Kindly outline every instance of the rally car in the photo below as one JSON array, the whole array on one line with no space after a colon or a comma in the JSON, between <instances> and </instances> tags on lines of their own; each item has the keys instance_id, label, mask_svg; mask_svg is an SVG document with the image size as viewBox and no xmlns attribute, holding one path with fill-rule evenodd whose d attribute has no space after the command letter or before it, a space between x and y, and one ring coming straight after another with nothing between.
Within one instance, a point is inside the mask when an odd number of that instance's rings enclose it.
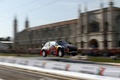
<instances>
[{"instance_id":1,"label":"rally car","mask_svg":"<svg viewBox=\"0 0 120 80\"><path fill-rule=\"evenodd\" d=\"M66 43L68 42L62 41L50 41L46 43L43 47L40 52L40 56L41 54L44 58L45 57L48 55L52 54L57 56L62 57L66 54L71 54L73 56L77 55L77 47L73 45Z\"/></svg>"}]
</instances>

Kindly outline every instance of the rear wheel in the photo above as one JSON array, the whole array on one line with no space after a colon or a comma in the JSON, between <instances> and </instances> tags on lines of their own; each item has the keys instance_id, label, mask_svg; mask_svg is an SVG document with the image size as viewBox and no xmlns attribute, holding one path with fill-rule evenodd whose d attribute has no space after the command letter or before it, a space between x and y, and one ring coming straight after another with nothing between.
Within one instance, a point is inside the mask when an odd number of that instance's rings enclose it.
<instances>
[{"instance_id":1,"label":"rear wheel","mask_svg":"<svg viewBox=\"0 0 120 80\"><path fill-rule=\"evenodd\" d=\"M45 57L47 56L47 54L45 50L42 51L42 56Z\"/></svg>"},{"instance_id":2,"label":"rear wheel","mask_svg":"<svg viewBox=\"0 0 120 80\"><path fill-rule=\"evenodd\" d=\"M60 49L58 51L58 55L59 57L63 57L64 55L63 51Z\"/></svg>"}]
</instances>

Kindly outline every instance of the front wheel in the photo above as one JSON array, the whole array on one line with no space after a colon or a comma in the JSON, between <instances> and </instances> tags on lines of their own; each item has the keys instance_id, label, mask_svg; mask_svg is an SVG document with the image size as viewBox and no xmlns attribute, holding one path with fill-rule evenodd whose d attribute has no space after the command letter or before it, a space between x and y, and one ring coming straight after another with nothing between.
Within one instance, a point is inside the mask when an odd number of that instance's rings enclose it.
<instances>
[{"instance_id":1,"label":"front wheel","mask_svg":"<svg viewBox=\"0 0 120 80\"><path fill-rule=\"evenodd\" d=\"M45 57L47 56L47 54L45 50L42 51L42 56Z\"/></svg>"},{"instance_id":2,"label":"front wheel","mask_svg":"<svg viewBox=\"0 0 120 80\"><path fill-rule=\"evenodd\" d=\"M58 51L58 55L59 57L63 57L64 55L63 51L60 49Z\"/></svg>"}]
</instances>

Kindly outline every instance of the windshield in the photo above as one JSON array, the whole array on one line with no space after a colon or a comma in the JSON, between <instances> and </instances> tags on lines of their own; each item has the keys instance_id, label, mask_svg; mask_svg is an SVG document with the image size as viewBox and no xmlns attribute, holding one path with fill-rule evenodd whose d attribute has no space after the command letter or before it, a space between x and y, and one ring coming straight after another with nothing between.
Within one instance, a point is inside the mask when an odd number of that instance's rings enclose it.
<instances>
[{"instance_id":1,"label":"windshield","mask_svg":"<svg viewBox=\"0 0 120 80\"><path fill-rule=\"evenodd\" d=\"M67 42L63 41L57 41L57 44L62 46L66 46L69 45Z\"/></svg>"}]
</instances>

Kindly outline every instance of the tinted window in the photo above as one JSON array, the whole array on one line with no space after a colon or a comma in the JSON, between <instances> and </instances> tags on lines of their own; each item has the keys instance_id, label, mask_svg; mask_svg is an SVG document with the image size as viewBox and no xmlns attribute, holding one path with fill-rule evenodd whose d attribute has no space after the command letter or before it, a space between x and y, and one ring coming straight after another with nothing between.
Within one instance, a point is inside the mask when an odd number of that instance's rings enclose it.
<instances>
[{"instance_id":1,"label":"tinted window","mask_svg":"<svg viewBox=\"0 0 120 80\"><path fill-rule=\"evenodd\" d=\"M63 46L69 45L67 42L63 41L57 41L57 44Z\"/></svg>"},{"instance_id":2,"label":"tinted window","mask_svg":"<svg viewBox=\"0 0 120 80\"><path fill-rule=\"evenodd\" d=\"M45 47L50 46L50 43L48 42L43 46Z\"/></svg>"},{"instance_id":3,"label":"tinted window","mask_svg":"<svg viewBox=\"0 0 120 80\"><path fill-rule=\"evenodd\" d=\"M56 42L50 42L50 46L57 46Z\"/></svg>"}]
</instances>

